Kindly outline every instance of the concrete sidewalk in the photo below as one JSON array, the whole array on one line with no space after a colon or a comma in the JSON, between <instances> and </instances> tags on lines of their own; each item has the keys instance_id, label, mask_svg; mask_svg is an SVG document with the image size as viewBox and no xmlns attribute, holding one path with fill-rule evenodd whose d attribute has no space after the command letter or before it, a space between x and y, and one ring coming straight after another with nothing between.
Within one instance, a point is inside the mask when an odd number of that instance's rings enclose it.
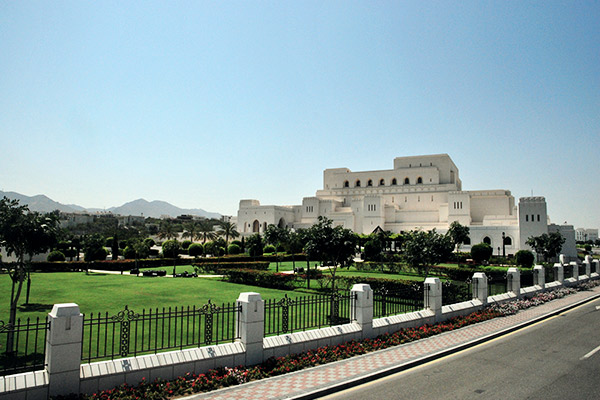
<instances>
[{"instance_id":1,"label":"concrete sidewalk","mask_svg":"<svg viewBox=\"0 0 600 400\"><path fill-rule=\"evenodd\" d=\"M320 397L398 372L473 346L560 313L584 303L600 297L600 285L592 290L579 292L517 313L511 316L497 318L438 335L425 339L348 359L299 371L284 375L205 393L184 397L188 400L208 399L233 400L248 399L255 400L278 399L312 399Z\"/></svg>"}]
</instances>

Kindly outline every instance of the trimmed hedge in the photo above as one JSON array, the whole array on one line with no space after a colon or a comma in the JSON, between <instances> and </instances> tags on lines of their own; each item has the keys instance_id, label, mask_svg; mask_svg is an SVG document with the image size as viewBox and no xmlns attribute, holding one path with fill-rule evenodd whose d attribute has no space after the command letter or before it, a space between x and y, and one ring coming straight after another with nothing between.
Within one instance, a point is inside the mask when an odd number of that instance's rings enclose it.
<instances>
[{"instance_id":1,"label":"trimmed hedge","mask_svg":"<svg viewBox=\"0 0 600 400\"><path fill-rule=\"evenodd\" d=\"M245 269L228 269L223 271L226 277L229 282L261 287L285 290L292 290L295 288L295 284L298 278L293 274L287 274L264 271Z\"/></svg>"},{"instance_id":2,"label":"trimmed hedge","mask_svg":"<svg viewBox=\"0 0 600 400\"><path fill-rule=\"evenodd\" d=\"M248 269L264 271L268 270L270 262L258 261L254 262L250 261L244 262L231 262L227 261L217 262L212 262L194 263L193 266L196 271L211 273L219 273L221 274L228 270L233 269Z\"/></svg>"}]
</instances>

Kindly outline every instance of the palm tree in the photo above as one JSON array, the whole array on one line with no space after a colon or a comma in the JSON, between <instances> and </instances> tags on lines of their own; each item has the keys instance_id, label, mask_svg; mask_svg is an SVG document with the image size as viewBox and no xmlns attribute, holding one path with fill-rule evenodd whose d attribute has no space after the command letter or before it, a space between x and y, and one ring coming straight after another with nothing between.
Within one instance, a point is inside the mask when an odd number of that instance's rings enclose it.
<instances>
[{"instance_id":1,"label":"palm tree","mask_svg":"<svg viewBox=\"0 0 600 400\"><path fill-rule=\"evenodd\" d=\"M178 233L175 231L175 227L173 223L169 220L164 220L166 221L161 222L159 229L158 236L161 239L175 239L178 237Z\"/></svg>"},{"instance_id":2,"label":"palm tree","mask_svg":"<svg viewBox=\"0 0 600 400\"><path fill-rule=\"evenodd\" d=\"M240 236L240 235L236 228L236 224L232 223L228 221L223 221L225 222L221 222L220 227L221 228L219 232L220 235L225 237L225 241L227 245L229 242L229 238L235 239L236 238Z\"/></svg>"},{"instance_id":3,"label":"palm tree","mask_svg":"<svg viewBox=\"0 0 600 400\"><path fill-rule=\"evenodd\" d=\"M195 239L199 239L201 236L198 231L198 226L196 222L192 221L187 223L183 225L184 231L181 238L185 238L189 237L190 241L194 241Z\"/></svg>"},{"instance_id":4,"label":"palm tree","mask_svg":"<svg viewBox=\"0 0 600 400\"><path fill-rule=\"evenodd\" d=\"M203 245L208 240L213 240L217 237L217 233L215 232L214 225L215 225L214 221L207 219L202 221L201 221L198 226L199 237L203 237Z\"/></svg>"}]
</instances>

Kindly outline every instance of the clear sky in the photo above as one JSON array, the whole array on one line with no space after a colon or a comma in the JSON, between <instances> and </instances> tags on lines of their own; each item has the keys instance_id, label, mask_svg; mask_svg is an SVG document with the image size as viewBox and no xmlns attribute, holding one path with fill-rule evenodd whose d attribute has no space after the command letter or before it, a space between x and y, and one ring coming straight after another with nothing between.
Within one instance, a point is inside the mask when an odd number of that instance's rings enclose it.
<instances>
[{"instance_id":1,"label":"clear sky","mask_svg":"<svg viewBox=\"0 0 600 400\"><path fill-rule=\"evenodd\" d=\"M465 190L509 189L516 199L533 194L546 197L551 221L589 228L600 228L600 1L447 1L390 1L174 2L10 1L0 0L0 190L46 195L59 202L106 209L138 198L167 201L178 206L236 215L239 199L254 198L265 204L296 204L322 187L322 170L344 166L354 171L392 169L394 157L446 153L457 163Z\"/></svg>"}]
</instances>

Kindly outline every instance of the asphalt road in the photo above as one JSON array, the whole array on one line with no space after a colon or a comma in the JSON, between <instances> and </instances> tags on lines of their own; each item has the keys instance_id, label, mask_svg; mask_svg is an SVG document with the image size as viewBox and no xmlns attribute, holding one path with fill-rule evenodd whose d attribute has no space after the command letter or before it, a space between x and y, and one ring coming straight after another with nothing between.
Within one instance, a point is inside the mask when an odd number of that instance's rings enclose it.
<instances>
[{"instance_id":1,"label":"asphalt road","mask_svg":"<svg viewBox=\"0 0 600 400\"><path fill-rule=\"evenodd\" d=\"M403 399L442 399L586 399L600 399L600 300L596 300L572 310L513 333L444 358L358 387L325 397L330 400Z\"/></svg>"}]
</instances>

